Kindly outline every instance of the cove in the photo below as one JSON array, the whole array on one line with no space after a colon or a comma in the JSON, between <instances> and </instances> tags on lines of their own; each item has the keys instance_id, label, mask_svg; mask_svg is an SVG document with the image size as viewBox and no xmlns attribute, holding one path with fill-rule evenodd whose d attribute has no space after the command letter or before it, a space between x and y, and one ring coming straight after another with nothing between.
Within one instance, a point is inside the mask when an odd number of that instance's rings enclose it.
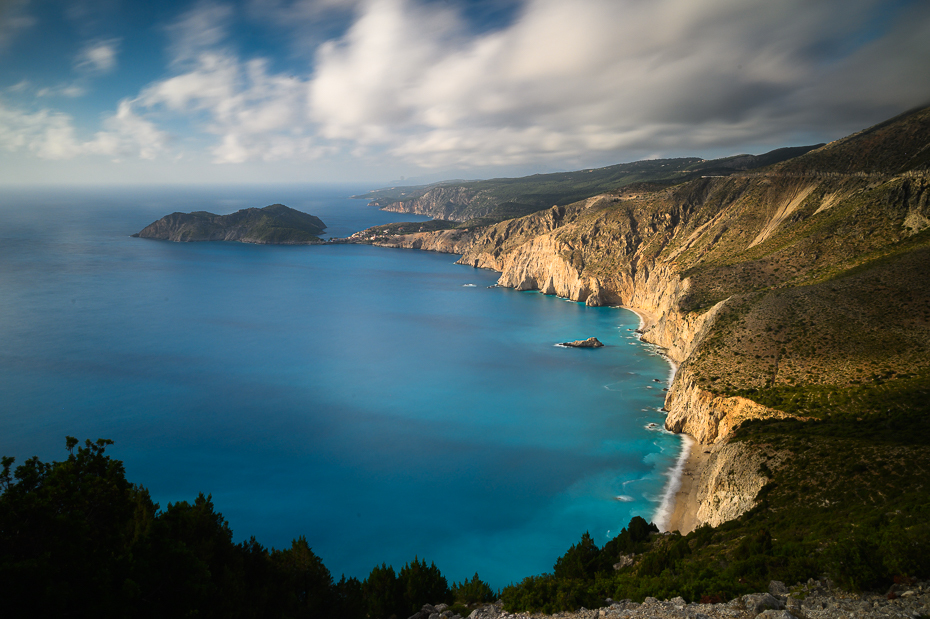
<instances>
[{"instance_id":1,"label":"cove","mask_svg":"<svg viewBox=\"0 0 930 619\"><path fill-rule=\"evenodd\" d=\"M382 561L398 569L416 556L436 563L450 582L479 574L496 588L544 571L587 530L602 545L638 514L651 519L679 450L679 438L646 426L661 422L667 363L635 338L636 315L621 309L591 307L540 294L493 287L498 274L454 264L456 256L353 245L285 247L219 243L180 244L129 238L130 234L171 211L209 210L218 213L279 202L322 217L333 236L414 216L383 213L346 197L362 187L213 188L9 192L2 200L0 299L0 453L18 458L63 459L65 435L115 440L109 453L125 462L128 479L146 486L161 505L209 493L240 541L254 535L263 545L281 547L302 534L333 573L363 578ZM565 349L554 344L593 336L607 345L597 350Z\"/></svg>"}]
</instances>

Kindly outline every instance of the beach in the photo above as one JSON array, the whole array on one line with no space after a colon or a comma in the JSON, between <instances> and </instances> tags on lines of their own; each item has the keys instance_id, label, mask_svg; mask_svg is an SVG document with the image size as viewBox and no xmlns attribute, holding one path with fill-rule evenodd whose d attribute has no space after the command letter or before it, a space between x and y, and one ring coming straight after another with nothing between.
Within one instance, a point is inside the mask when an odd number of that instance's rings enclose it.
<instances>
[{"instance_id":1,"label":"beach","mask_svg":"<svg viewBox=\"0 0 930 619\"><path fill-rule=\"evenodd\" d=\"M682 435L684 453L670 472L668 481L660 504L653 519L661 529L668 531L678 531L686 535L698 526L697 512L699 505L697 498L697 485L709 457L704 446L688 434ZM635 313L640 319L639 331L646 331L657 322L657 316L642 309L628 306L620 306ZM668 386L670 387L678 368L677 364L665 356L671 367Z\"/></svg>"},{"instance_id":2,"label":"beach","mask_svg":"<svg viewBox=\"0 0 930 619\"><path fill-rule=\"evenodd\" d=\"M673 504L670 517L664 529L668 531L678 531L683 534L691 533L700 523L697 518L699 503L697 499L697 485L710 455L705 446L691 439L692 443L689 453L679 474L679 483L673 499Z\"/></svg>"}]
</instances>

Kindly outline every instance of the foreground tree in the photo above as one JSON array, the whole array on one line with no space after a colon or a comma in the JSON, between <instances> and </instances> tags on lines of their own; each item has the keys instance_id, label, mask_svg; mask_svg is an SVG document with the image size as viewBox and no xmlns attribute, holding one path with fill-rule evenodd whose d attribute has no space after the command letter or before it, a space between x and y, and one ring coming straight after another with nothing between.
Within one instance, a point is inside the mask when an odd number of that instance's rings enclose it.
<instances>
[{"instance_id":1,"label":"foreground tree","mask_svg":"<svg viewBox=\"0 0 930 619\"><path fill-rule=\"evenodd\" d=\"M61 462L44 463L33 457L11 472L14 458L3 457L0 478L0 584L4 606L8 609L29 609L29 614L53 616L97 615L106 616L121 614L131 608L140 591L133 579L133 552L152 526L157 507L151 500L146 490L127 481L122 463L105 455L105 448L113 442L102 439L79 446L76 438L67 437L68 458Z\"/></svg>"}]
</instances>

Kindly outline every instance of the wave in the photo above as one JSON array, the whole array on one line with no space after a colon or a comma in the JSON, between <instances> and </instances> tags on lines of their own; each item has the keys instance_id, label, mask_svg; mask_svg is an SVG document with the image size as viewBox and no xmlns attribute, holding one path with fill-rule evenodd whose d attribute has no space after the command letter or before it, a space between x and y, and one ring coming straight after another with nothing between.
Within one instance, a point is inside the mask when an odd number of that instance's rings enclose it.
<instances>
[{"instance_id":1,"label":"wave","mask_svg":"<svg viewBox=\"0 0 930 619\"><path fill-rule=\"evenodd\" d=\"M666 531L675 506L675 498L681 486L683 471L694 443L693 439L682 433L682 441L681 450L675 464L666 474L669 479L662 496L659 506L654 514L653 521L662 531Z\"/></svg>"}]
</instances>

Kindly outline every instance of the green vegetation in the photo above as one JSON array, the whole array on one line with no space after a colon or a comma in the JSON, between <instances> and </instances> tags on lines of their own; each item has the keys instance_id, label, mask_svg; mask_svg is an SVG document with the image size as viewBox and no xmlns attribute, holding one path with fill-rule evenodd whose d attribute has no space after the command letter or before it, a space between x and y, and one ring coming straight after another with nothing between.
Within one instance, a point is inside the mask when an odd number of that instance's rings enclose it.
<instances>
[{"instance_id":1,"label":"green vegetation","mask_svg":"<svg viewBox=\"0 0 930 619\"><path fill-rule=\"evenodd\" d=\"M486 600L494 594L478 576L451 589L436 566L415 558L396 574L391 566L376 566L365 581L342 577L337 583L302 535L284 550L266 549L254 539L234 545L231 530L208 496L200 495L192 502L171 503L162 511L145 489L126 480L123 464L104 453L111 441L102 439L79 446L77 439L67 437L68 459L47 464L33 457L13 470L14 459L4 456L0 476L0 586L5 616L180 617L327 617L376 619L409 616L426 604L457 601L464 605Z\"/></svg>"},{"instance_id":2,"label":"green vegetation","mask_svg":"<svg viewBox=\"0 0 930 619\"><path fill-rule=\"evenodd\" d=\"M425 198L430 204L428 215L456 221L472 220L471 227L479 223L484 225L523 216L556 205L566 205L602 193L624 188L639 193L705 176L722 176L770 165L807 152L817 146L778 149L759 156L741 155L714 160L695 158L664 159L640 161L587 170L475 181L447 181L430 185L380 189L355 197L367 199L382 206L394 203L407 204L405 212L414 212L408 207L415 201Z\"/></svg>"},{"instance_id":3,"label":"green vegetation","mask_svg":"<svg viewBox=\"0 0 930 619\"><path fill-rule=\"evenodd\" d=\"M363 233L367 236L391 236L416 233L421 232L430 232L451 229L461 228L464 226L456 222L439 219L428 220L430 221L418 222L400 222L376 226L366 229Z\"/></svg>"},{"instance_id":4,"label":"green vegetation","mask_svg":"<svg viewBox=\"0 0 930 619\"><path fill-rule=\"evenodd\" d=\"M261 209L255 208L244 209L228 215L217 215L203 211L188 213L173 213L152 224L133 236L176 241L216 241L223 240L267 244L313 244L322 242L318 237L327 226L318 218L280 204L274 204Z\"/></svg>"},{"instance_id":5,"label":"green vegetation","mask_svg":"<svg viewBox=\"0 0 930 619\"><path fill-rule=\"evenodd\" d=\"M747 422L738 432L736 440L748 441L765 454L785 449L791 454L784 465L773 472L764 464L761 468L771 479L758 495L759 505L737 519L715 528L704 526L686 536L667 534L630 535L636 520L617 538L598 550L587 535L556 561L553 573L527 578L501 592L507 610L551 612L602 605L604 598L642 600L647 596L670 598L679 595L689 601L724 601L750 592L765 591L771 579L793 584L826 575L846 590L885 590L897 578L930 576L930 505L926 500L930 466L930 428L925 414L913 414L880 420L804 422L796 420ZM626 553L636 553L633 564L616 570L612 565Z\"/></svg>"},{"instance_id":6,"label":"green vegetation","mask_svg":"<svg viewBox=\"0 0 930 619\"><path fill-rule=\"evenodd\" d=\"M69 436L67 461L44 463L33 457L12 471L13 458L3 458L0 483L0 581L6 610L28 610L30 615L278 617L337 617L374 619L411 616L425 604L450 603L463 617L471 608L499 597L479 576L450 586L435 565L417 557L396 572L390 565L375 566L364 581L343 576L337 583L303 535L284 550L266 549L254 539L234 545L231 530L210 499L201 494L192 504L182 500L160 511L143 488L126 481L122 463L104 454L110 440L86 441L82 448ZM930 434L924 414L860 421L748 421L734 439L751 442L761 452L790 451L786 465L760 468L771 478L759 495L759 505L736 520L714 528L704 526L686 536L662 533L639 516L600 549L587 533L555 561L552 573L529 577L500 593L507 610L552 612L602 606L605 599L684 598L689 601L721 601L766 588L769 581L799 582L826 574L845 589L883 589L897 578L930 576L930 506L925 499L930 470Z\"/></svg>"}]
</instances>

